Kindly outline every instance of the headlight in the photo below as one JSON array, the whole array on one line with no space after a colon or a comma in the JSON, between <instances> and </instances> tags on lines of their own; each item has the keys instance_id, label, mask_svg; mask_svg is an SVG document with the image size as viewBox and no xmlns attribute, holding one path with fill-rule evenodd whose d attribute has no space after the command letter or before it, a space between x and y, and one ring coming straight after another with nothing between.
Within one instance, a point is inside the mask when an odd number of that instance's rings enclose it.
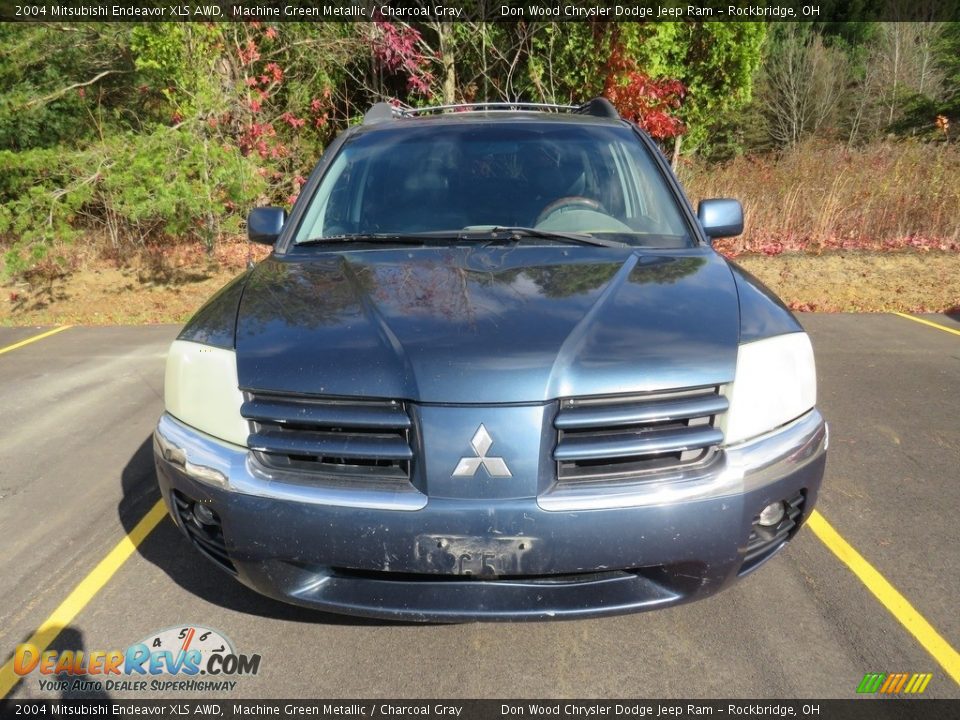
<instances>
[{"instance_id":1,"label":"headlight","mask_svg":"<svg viewBox=\"0 0 960 720\"><path fill-rule=\"evenodd\" d=\"M812 347L806 333L797 332L747 343L739 347L736 374L730 397L730 406L727 414L725 436L727 444L733 444L771 431L799 417L814 407L816 400L816 374Z\"/></svg>"},{"instance_id":2,"label":"headlight","mask_svg":"<svg viewBox=\"0 0 960 720\"><path fill-rule=\"evenodd\" d=\"M165 377L165 404L167 412L182 422L214 437L239 445L246 445L249 429L239 412L244 398L239 390L235 355L233 351L187 341L176 340L171 345L167 359Z\"/></svg>"}]
</instances>

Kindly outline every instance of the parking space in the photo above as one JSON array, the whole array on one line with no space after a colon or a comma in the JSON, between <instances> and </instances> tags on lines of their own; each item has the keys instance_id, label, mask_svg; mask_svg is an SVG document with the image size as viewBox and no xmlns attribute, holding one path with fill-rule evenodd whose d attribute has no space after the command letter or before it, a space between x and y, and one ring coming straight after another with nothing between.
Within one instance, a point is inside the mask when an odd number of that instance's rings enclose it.
<instances>
[{"instance_id":1,"label":"parking space","mask_svg":"<svg viewBox=\"0 0 960 720\"><path fill-rule=\"evenodd\" d=\"M763 569L722 594L701 602L650 613L595 620L528 624L400 625L322 615L273 602L247 590L200 558L166 518L152 531L129 559L103 577L103 587L74 616L52 646L61 649L107 650L126 646L166 627L193 624L217 628L241 651L263 656L259 675L238 679L235 697L461 697L512 696L852 697L865 672L933 672L926 696L960 698L960 688L911 633L809 528ZM0 457L0 526L5 530L0 576L6 602L0 604L0 661L4 661L147 513L157 500L149 434L162 408L163 354L177 327L73 328L0 355ZM821 408L831 424L830 459L818 509L831 525L913 604L952 649L960 646L956 598L960 589L960 530L953 517L960 503L960 427L956 422L956 388L960 386L960 336L894 315L803 315L817 352ZM40 689L35 674L12 690L15 697L57 697ZM10 335L1 330L0 348L41 331ZM960 329L952 316L929 317L928 321ZM143 697L119 691L115 697Z\"/></svg>"}]
</instances>

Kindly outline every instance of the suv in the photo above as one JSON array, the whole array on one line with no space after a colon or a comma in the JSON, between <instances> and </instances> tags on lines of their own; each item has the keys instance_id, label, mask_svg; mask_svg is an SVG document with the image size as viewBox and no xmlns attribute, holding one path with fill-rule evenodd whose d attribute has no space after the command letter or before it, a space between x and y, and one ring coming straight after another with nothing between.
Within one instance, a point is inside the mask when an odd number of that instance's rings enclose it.
<instances>
[{"instance_id":1,"label":"suv","mask_svg":"<svg viewBox=\"0 0 960 720\"><path fill-rule=\"evenodd\" d=\"M594 616L663 607L708 596L755 569L785 546L814 506L824 470L827 428L815 406L816 378L810 341L788 309L758 281L711 249L711 239L742 232L741 204L733 200L704 200L695 215L657 146L602 98L578 107L498 103L401 111L381 102L329 146L288 217L281 208L255 208L248 217L249 239L274 245L272 255L223 288L191 319L170 348L166 371L165 406L154 437L159 486L176 525L205 557L250 587L274 598L323 610L384 618L441 621Z\"/></svg>"}]
</instances>

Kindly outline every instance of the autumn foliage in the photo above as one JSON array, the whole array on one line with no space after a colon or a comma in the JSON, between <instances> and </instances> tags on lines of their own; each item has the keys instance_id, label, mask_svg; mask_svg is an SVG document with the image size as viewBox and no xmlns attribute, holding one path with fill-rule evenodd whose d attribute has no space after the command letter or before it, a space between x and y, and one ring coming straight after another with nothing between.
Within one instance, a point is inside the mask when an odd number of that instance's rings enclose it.
<instances>
[{"instance_id":1,"label":"autumn foliage","mask_svg":"<svg viewBox=\"0 0 960 720\"><path fill-rule=\"evenodd\" d=\"M615 41L605 68L606 74L603 93L615 106L622 117L636 123L653 137L659 139L673 138L686 132L686 127L677 115L686 94L686 87L675 79L653 79L639 69L635 60L627 55L622 45Z\"/></svg>"},{"instance_id":2,"label":"autumn foliage","mask_svg":"<svg viewBox=\"0 0 960 720\"><path fill-rule=\"evenodd\" d=\"M413 27L385 21L376 21L374 25L373 40L371 48L375 59L382 68L391 73L398 73L406 78L407 92L427 98L430 94L434 80L429 61L422 50L422 38L419 32Z\"/></svg>"},{"instance_id":3,"label":"autumn foliage","mask_svg":"<svg viewBox=\"0 0 960 720\"><path fill-rule=\"evenodd\" d=\"M210 252L220 238L241 235L247 209L259 205L290 205L296 200L312 167L334 137L380 100L411 106L490 101L577 104L601 94L664 146L672 143L676 162L693 192L743 198L748 228L734 251L772 254L802 250L894 249L898 248L958 250L957 121L960 104L960 29L957 24L853 23L790 24L790 32L769 23L665 22L406 22L376 14L367 22L236 22L76 23L69 33L51 22L0 25L0 126L0 274L20 276L69 241L99 242L120 257L154 244L200 240ZM805 128L795 144L777 145L770 123L777 101L775 80L789 49L802 58L834 58L829 107L815 82L797 106L824 109L822 123Z\"/></svg>"}]
</instances>

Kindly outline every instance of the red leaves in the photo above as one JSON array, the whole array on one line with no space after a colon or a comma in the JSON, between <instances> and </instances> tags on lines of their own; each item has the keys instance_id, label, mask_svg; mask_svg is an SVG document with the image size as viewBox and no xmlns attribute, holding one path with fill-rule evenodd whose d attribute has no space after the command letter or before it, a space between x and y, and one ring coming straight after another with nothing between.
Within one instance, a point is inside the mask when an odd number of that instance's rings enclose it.
<instances>
[{"instance_id":1,"label":"red leaves","mask_svg":"<svg viewBox=\"0 0 960 720\"><path fill-rule=\"evenodd\" d=\"M253 39L247 39L246 43L238 51L238 56L240 61L243 66L246 66L260 59L259 51L256 44Z\"/></svg>"},{"instance_id":2,"label":"red leaves","mask_svg":"<svg viewBox=\"0 0 960 720\"><path fill-rule=\"evenodd\" d=\"M267 72L274 82L281 82L283 78L283 70L277 63L271 62L266 65L265 70Z\"/></svg>"},{"instance_id":3,"label":"red leaves","mask_svg":"<svg viewBox=\"0 0 960 720\"><path fill-rule=\"evenodd\" d=\"M406 75L407 87L409 91L425 96L429 95L434 78L429 69L430 60L421 52L421 35L417 30L405 24L399 25L390 22L376 21L372 47L375 60L388 71Z\"/></svg>"},{"instance_id":4,"label":"red leaves","mask_svg":"<svg viewBox=\"0 0 960 720\"><path fill-rule=\"evenodd\" d=\"M410 70L416 65L422 57L417 48L420 37L420 33L408 25L398 27L395 23L376 21L375 26L377 31L374 36L373 53L377 61L387 69L391 71Z\"/></svg>"},{"instance_id":5,"label":"red leaves","mask_svg":"<svg viewBox=\"0 0 960 720\"><path fill-rule=\"evenodd\" d=\"M300 160L300 137L304 132L323 137L330 131L335 104L334 91L330 86L318 88L316 96L305 101L291 96L287 86L300 80L295 65L282 65L270 59L279 56L278 46L285 38L273 27L249 24L249 36L238 41L235 51L241 67L242 80L237 89L236 103L218 119L208 125L222 137L227 137L244 156L256 159L258 175L265 181L267 193L278 201L294 202L300 189L306 182ZM420 36L409 31L400 33L404 42L416 44ZM270 49L261 56L260 46ZM408 47L401 43L400 51Z\"/></svg>"},{"instance_id":6,"label":"red leaves","mask_svg":"<svg viewBox=\"0 0 960 720\"><path fill-rule=\"evenodd\" d=\"M604 95L616 106L622 117L636 123L653 137L660 139L675 137L686 132L686 127L675 113L679 109L686 94L686 88L679 81L671 79L653 79L638 69L634 59L627 57L621 44L615 42L606 66L607 73L604 88Z\"/></svg>"},{"instance_id":7,"label":"red leaves","mask_svg":"<svg viewBox=\"0 0 960 720\"><path fill-rule=\"evenodd\" d=\"M281 119L293 128L298 128L303 127L306 121L302 118L298 118L289 112L286 112L281 115Z\"/></svg>"},{"instance_id":8,"label":"red leaves","mask_svg":"<svg viewBox=\"0 0 960 720\"><path fill-rule=\"evenodd\" d=\"M238 140L238 144L243 154L248 155L254 151L262 158L277 158L286 156L288 152L286 147L276 140L276 130L271 123L263 123L251 122L249 126L243 131Z\"/></svg>"},{"instance_id":9,"label":"red leaves","mask_svg":"<svg viewBox=\"0 0 960 720\"><path fill-rule=\"evenodd\" d=\"M843 237L832 234L819 238L808 232L775 232L762 229L753 229L748 236L718 240L713 243L714 248L728 257L735 258L743 254L760 254L768 256L787 254L855 251L864 252L896 252L901 251L954 253L960 251L960 242L944 237L933 237L917 234L910 234L887 238L858 237Z\"/></svg>"},{"instance_id":10,"label":"red leaves","mask_svg":"<svg viewBox=\"0 0 960 720\"><path fill-rule=\"evenodd\" d=\"M329 120L329 110L325 109L325 101L329 102L332 93L330 87L325 87L323 91L323 100L316 98L311 99L310 110L314 115L312 123L313 127L317 129L321 129L325 127Z\"/></svg>"}]
</instances>

